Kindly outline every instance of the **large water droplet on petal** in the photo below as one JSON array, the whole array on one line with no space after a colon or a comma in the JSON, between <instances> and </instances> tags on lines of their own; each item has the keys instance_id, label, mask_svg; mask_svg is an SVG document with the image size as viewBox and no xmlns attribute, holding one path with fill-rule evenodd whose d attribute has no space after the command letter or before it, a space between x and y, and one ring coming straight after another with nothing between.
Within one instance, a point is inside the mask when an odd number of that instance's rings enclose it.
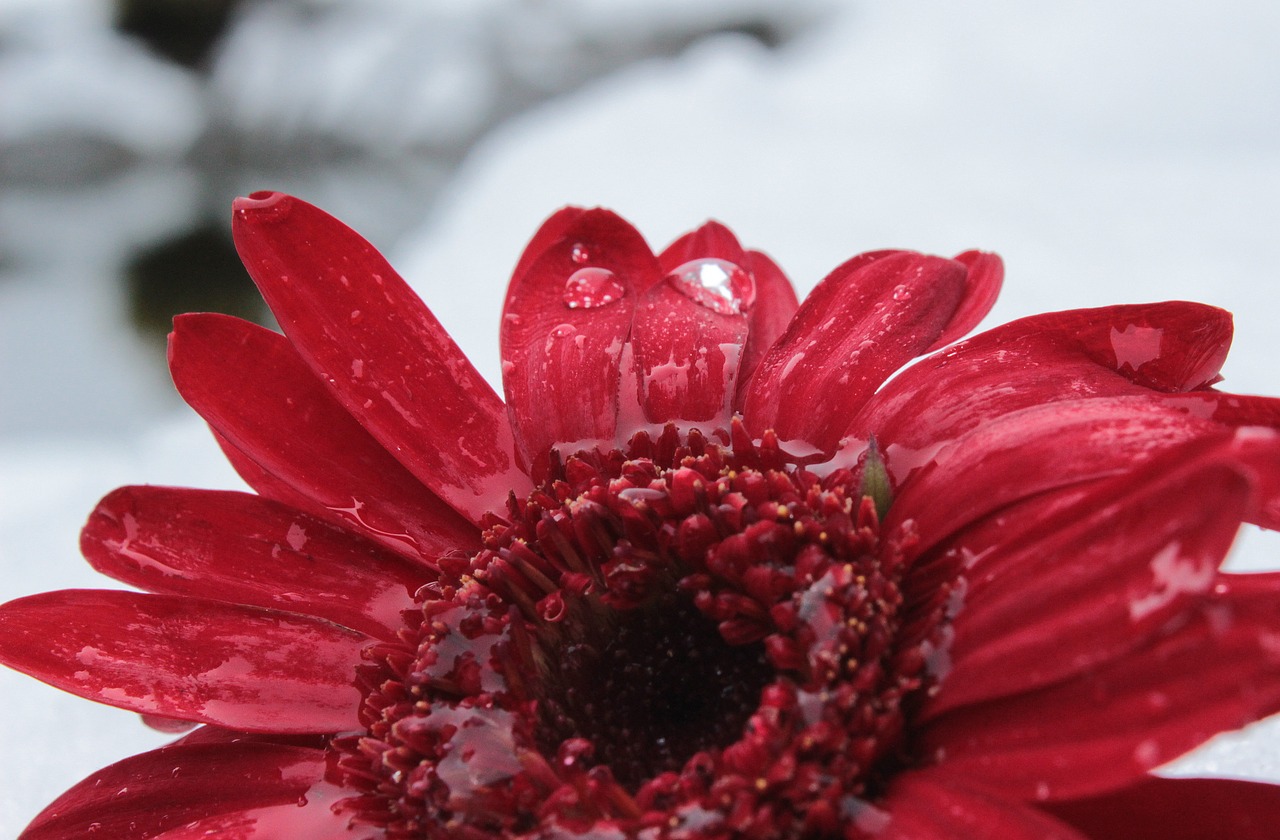
<instances>
[{"instance_id":1,"label":"large water droplet on petal","mask_svg":"<svg viewBox=\"0 0 1280 840\"><path fill-rule=\"evenodd\" d=\"M602 307L614 303L625 296L626 288L613 272L607 269L596 267L585 267L574 272L566 281L563 297L565 305L571 309L586 309Z\"/></svg>"},{"instance_id":2,"label":"large water droplet on petal","mask_svg":"<svg viewBox=\"0 0 1280 840\"><path fill-rule=\"evenodd\" d=\"M667 279L670 284L696 302L720 314L737 314L750 307L755 298L755 285L751 274L732 262L714 258L700 258L682 264L669 274Z\"/></svg>"}]
</instances>

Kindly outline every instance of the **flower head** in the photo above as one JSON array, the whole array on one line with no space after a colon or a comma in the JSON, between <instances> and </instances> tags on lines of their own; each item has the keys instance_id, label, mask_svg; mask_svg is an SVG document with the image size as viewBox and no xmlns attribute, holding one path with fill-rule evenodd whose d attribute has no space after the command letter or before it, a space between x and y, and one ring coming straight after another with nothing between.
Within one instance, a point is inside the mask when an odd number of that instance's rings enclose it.
<instances>
[{"instance_id":1,"label":"flower head","mask_svg":"<svg viewBox=\"0 0 1280 840\"><path fill-rule=\"evenodd\" d=\"M217 314L178 318L169 351L174 380L256 494L139 486L110 493L89 518L81 544L94 567L144 592L67 591L31 596L0 607L0 661L82 696L138 712L184 738L95 773L36 817L23 838L190 837L638 839L1268 837L1280 812L1280 787L1237 781L1159 778L1149 772L1215 734L1280 710L1280 576L1218 570L1241 522L1280 526L1280 402L1214 390L1232 330L1226 312L1181 302L1055 313L1016 321L956 344L990 309L1003 275L998 257L975 251L947 259L898 250L864 253L836 269L800 305L778 266L710 222L655 256L634 228L608 211L567 208L544 223L515 267L501 326L505 403L491 390L430 313L367 242L309 204L273 193L236 203L235 241L285 335Z\"/></svg>"}]
</instances>

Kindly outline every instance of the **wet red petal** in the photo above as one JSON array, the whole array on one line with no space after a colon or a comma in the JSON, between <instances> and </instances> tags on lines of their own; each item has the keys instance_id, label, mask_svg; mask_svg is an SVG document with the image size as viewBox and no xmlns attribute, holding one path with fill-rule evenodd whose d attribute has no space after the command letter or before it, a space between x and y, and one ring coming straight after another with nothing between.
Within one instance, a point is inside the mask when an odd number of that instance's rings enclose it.
<instances>
[{"instance_id":1,"label":"wet red petal","mask_svg":"<svg viewBox=\"0 0 1280 840\"><path fill-rule=\"evenodd\" d=\"M618 414L619 362L630 330L637 287L650 285L659 268L642 237L622 219L608 211L592 210L552 217L533 239L539 255L522 259L508 291L500 333L504 387L521 457L535 475L544 474L551 447L562 443L571 455L575 443L588 448L597 441L604 441L606 450L613 447ZM587 272L607 287L608 297L577 295L566 285L584 276L578 272Z\"/></svg>"},{"instance_id":2,"label":"wet red petal","mask_svg":"<svg viewBox=\"0 0 1280 840\"><path fill-rule=\"evenodd\" d=\"M744 267L746 253L732 231L721 223L712 220L705 223L697 229L683 235L661 252L658 259L663 274L669 273L679 266L689 261L702 258L713 258L722 259Z\"/></svg>"},{"instance_id":3,"label":"wet red petal","mask_svg":"<svg viewBox=\"0 0 1280 840\"><path fill-rule=\"evenodd\" d=\"M744 417L750 432L757 435L772 427L783 440L800 439L825 451L833 451L850 419L888 375L931 345L941 335L964 299L966 268L957 262L910 252L877 252L856 257L835 270L806 298L784 334L765 355L754 375L745 400Z\"/></svg>"},{"instance_id":4,"label":"wet red petal","mask_svg":"<svg viewBox=\"0 0 1280 840\"><path fill-rule=\"evenodd\" d=\"M204 840L214 837L224 840L283 840L288 837L304 840L377 840L381 836L373 829L353 829L349 827L349 818L334 810L333 805L350 794L336 785L320 781L295 801L203 817L156 836L154 840Z\"/></svg>"},{"instance_id":5,"label":"wet red petal","mask_svg":"<svg viewBox=\"0 0 1280 840\"><path fill-rule=\"evenodd\" d=\"M549 247L557 242L566 230L570 229L587 210L576 206L565 206L551 215L539 228L524 249L513 272L513 277L519 276L526 272L532 263Z\"/></svg>"},{"instance_id":6,"label":"wet red petal","mask_svg":"<svg viewBox=\"0 0 1280 840\"><path fill-rule=\"evenodd\" d=\"M1142 397L1110 397L1036 406L998 418L932 451L914 452L895 444L884 448L890 469L896 478L924 465L899 491L885 524L889 529L911 518L921 536L920 551L1001 507L1048 490L1128 471L1174 446L1196 438L1228 436L1229 432L1220 426Z\"/></svg>"},{"instance_id":7,"label":"wet red petal","mask_svg":"<svg viewBox=\"0 0 1280 840\"><path fill-rule=\"evenodd\" d=\"M953 439L997 417L1035 405L1086 398L1188 391L1215 379L1231 338L1230 314L1215 308L1191 303L1173 302L1053 313L1018 320L996 328L908 368L872 398L850 424L848 434L864 440L874 434L882 445L893 444L914 449Z\"/></svg>"},{"instance_id":8,"label":"wet red petal","mask_svg":"<svg viewBox=\"0 0 1280 840\"><path fill-rule=\"evenodd\" d=\"M323 785L324 753L318 750L261 743L230 743L166 747L134 756L94 773L59 797L34 819L19 840L84 840L87 836L126 840L156 837L195 821L264 808L282 807L302 824L304 811L314 819L318 810L328 812L327 802L301 808L313 788ZM323 837L331 836L286 832L270 836Z\"/></svg>"},{"instance_id":9,"label":"wet red petal","mask_svg":"<svg viewBox=\"0 0 1280 840\"><path fill-rule=\"evenodd\" d=\"M755 283L756 301L749 311L749 331L739 368L739 374L734 406L739 411L745 399L750 380L769 349L783 333L799 306L795 291L787 277L772 259L759 251L747 251L744 266L752 273Z\"/></svg>"},{"instance_id":10,"label":"wet red petal","mask_svg":"<svg viewBox=\"0 0 1280 840\"><path fill-rule=\"evenodd\" d=\"M325 381L341 404L416 477L473 522L488 510L500 509L510 491L525 492L531 485L515 463L513 438L505 407L427 308L373 247L345 225L306 202L281 194L261 193L236 202L232 229L239 254L285 332L311 368Z\"/></svg>"},{"instance_id":11,"label":"wet red petal","mask_svg":"<svg viewBox=\"0 0 1280 840\"><path fill-rule=\"evenodd\" d=\"M1220 579L1218 600L1162 639L1079 678L1038 690L955 710L927 724L921 734L925 754L934 756L946 769L1007 795L1027 800L1076 799L1123 787L1143 778L1150 769L1178 757L1219 732L1235 729L1280 709L1280 636L1277 632L1280 598L1276 575L1244 584L1237 591L1234 576Z\"/></svg>"},{"instance_id":12,"label":"wet red petal","mask_svg":"<svg viewBox=\"0 0 1280 840\"><path fill-rule=\"evenodd\" d=\"M1000 257L994 253L971 250L957 255L954 260L965 265L967 271L964 297L943 332L925 352L932 352L962 337L974 328L989 312L995 303L1002 285L1004 272L1003 263Z\"/></svg>"},{"instance_id":13,"label":"wet red petal","mask_svg":"<svg viewBox=\"0 0 1280 840\"><path fill-rule=\"evenodd\" d=\"M965 787L962 783L938 773L906 773L894 780L884 800L876 805L883 813L864 812L863 821L869 823L865 836L879 840L1013 840L1085 840L1092 835L1085 835L1049 815L1015 801L1006 801Z\"/></svg>"},{"instance_id":14,"label":"wet red petal","mask_svg":"<svg viewBox=\"0 0 1280 840\"><path fill-rule=\"evenodd\" d=\"M373 539L433 564L436 556L457 549L473 549L478 546L477 530L425 487L379 444L320 384L283 336L229 316L205 314L178 316L170 342L170 367L179 392L225 440L294 492L279 495L271 483L249 482L266 494L303 508L344 522Z\"/></svg>"},{"instance_id":15,"label":"wet red petal","mask_svg":"<svg viewBox=\"0 0 1280 840\"><path fill-rule=\"evenodd\" d=\"M1229 442L1209 441L1178 449L1135 472L1097 486L1077 504L1043 517L1026 510L998 515L973 534L962 534L954 543L967 559L965 597L953 624L954 636L948 651L951 667L937 696L929 700L922 714L926 718L963 704L1025 691L1055 682L1117 658L1140 645L1189 608L1203 603L1218 579L1217 570L1254 499L1247 471ZM1280 445L1270 460L1280 467Z\"/></svg>"},{"instance_id":16,"label":"wet red petal","mask_svg":"<svg viewBox=\"0 0 1280 840\"><path fill-rule=\"evenodd\" d=\"M78 696L145 714L211 723L235 729L289 733L330 732L355 728L361 694L353 683L362 648L373 640L362 634L310 616L192 598L111 591L67 590L29 596L0 606L0 662Z\"/></svg>"},{"instance_id":17,"label":"wet red petal","mask_svg":"<svg viewBox=\"0 0 1280 840\"><path fill-rule=\"evenodd\" d=\"M1280 785L1225 779L1170 778L1148 777L1127 788L1087 799L1054 803L1047 808L1061 819L1073 825L1090 837L1113 837L1125 840L1210 840L1215 837L1236 840L1274 840L1280 821Z\"/></svg>"},{"instance_id":18,"label":"wet red petal","mask_svg":"<svg viewBox=\"0 0 1280 840\"><path fill-rule=\"evenodd\" d=\"M106 496L94 511L81 535L81 551L97 570L150 592L211 598L314 615L375 636L393 640L403 623L399 613L412 605L412 594L430 578L422 569L355 536L284 505L249 494L146 486L121 488Z\"/></svg>"},{"instance_id":19,"label":"wet red petal","mask_svg":"<svg viewBox=\"0 0 1280 840\"><path fill-rule=\"evenodd\" d=\"M732 397L735 393L739 363L748 328L747 313L720 313L694 300L666 282L651 288L636 311L631 341L638 388L637 399L643 407L644 419L651 423L686 421L707 423L710 428L728 428ZM625 393L620 397L625 407L630 397Z\"/></svg>"}]
</instances>

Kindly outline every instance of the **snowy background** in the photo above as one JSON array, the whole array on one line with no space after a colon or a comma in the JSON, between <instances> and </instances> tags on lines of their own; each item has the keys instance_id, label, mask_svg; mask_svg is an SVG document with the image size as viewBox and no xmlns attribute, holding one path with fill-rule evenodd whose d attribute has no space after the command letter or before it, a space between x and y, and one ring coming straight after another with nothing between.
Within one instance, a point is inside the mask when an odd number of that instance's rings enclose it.
<instances>
[{"instance_id":1,"label":"snowy background","mask_svg":"<svg viewBox=\"0 0 1280 840\"><path fill-rule=\"evenodd\" d=\"M77 556L77 530L100 495L125 482L237 487L199 420L179 404L163 372L164 303L256 313L239 276L210 300L212 280L180 295L164 283L223 259L230 197L259 188L286 188L349 221L389 254L487 376L498 381L497 316L509 270L537 223L564 203L611 206L635 223L656 248L711 216L731 225L746 244L770 252L803 292L853 252L892 245L948 254L975 246L1000 251L1007 261L1006 289L989 325L1038 311L1175 298L1202 300L1234 311L1238 332L1224 388L1280 394L1280 300L1273 254L1280 232L1280 5L1260 0L1043 4L925 0L766 3L741 0L506 0L208 3L233 8L221 39L186 67L113 26L113 6L98 0L0 0L0 600L53 588L107 586ZM10 837L57 794L95 768L167 740L126 713L90 705L5 670L0 677L0 837ZM1280 727L1274 720L1211 744L1172 770L1280 779ZM1239 568L1280 567L1280 536L1247 532L1231 562Z\"/></svg>"}]
</instances>

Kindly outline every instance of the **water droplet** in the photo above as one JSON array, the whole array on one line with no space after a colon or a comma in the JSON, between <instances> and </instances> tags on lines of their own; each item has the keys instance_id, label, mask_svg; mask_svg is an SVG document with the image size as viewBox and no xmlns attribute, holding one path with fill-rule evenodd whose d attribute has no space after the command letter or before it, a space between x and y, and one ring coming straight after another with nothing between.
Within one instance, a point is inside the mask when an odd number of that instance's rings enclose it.
<instances>
[{"instance_id":1,"label":"water droplet","mask_svg":"<svg viewBox=\"0 0 1280 840\"><path fill-rule=\"evenodd\" d=\"M562 323L553 328L550 333L551 338L565 338L573 335L576 331L574 326L566 323Z\"/></svg>"},{"instance_id":2,"label":"water droplet","mask_svg":"<svg viewBox=\"0 0 1280 840\"><path fill-rule=\"evenodd\" d=\"M590 255L585 245L581 243L576 243L572 246L571 253L571 259L576 263L580 265L584 265L590 260Z\"/></svg>"},{"instance_id":3,"label":"water droplet","mask_svg":"<svg viewBox=\"0 0 1280 840\"><path fill-rule=\"evenodd\" d=\"M892 298L894 301L901 302L909 300L911 297L911 291L906 285L898 285L894 290L892 294Z\"/></svg>"},{"instance_id":4,"label":"water droplet","mask_svg":"<svg viewBox=\"0 0 1280 840\"><path fill-rule=\"evenodd\" d=\"M585 267L574 272L566 282L563 294L564 304L571 309L588 309L601 307L614 303L626 295L626 288L612 271L597 267Z\"/></svg>"},{"instance_id":5,"label":"water droplet","mask_svg":"<svg viewBox=\"0 0 1280 840\"><path fill-rule=\"evenodd\" d=\"M754 301L755 291L754 281L750 273L733 263L715 258L702 258L683 263L667 276L668 282L678 290L698 303L720 314L737 314L750 307Z\"/></svg>"}]
</instances>

